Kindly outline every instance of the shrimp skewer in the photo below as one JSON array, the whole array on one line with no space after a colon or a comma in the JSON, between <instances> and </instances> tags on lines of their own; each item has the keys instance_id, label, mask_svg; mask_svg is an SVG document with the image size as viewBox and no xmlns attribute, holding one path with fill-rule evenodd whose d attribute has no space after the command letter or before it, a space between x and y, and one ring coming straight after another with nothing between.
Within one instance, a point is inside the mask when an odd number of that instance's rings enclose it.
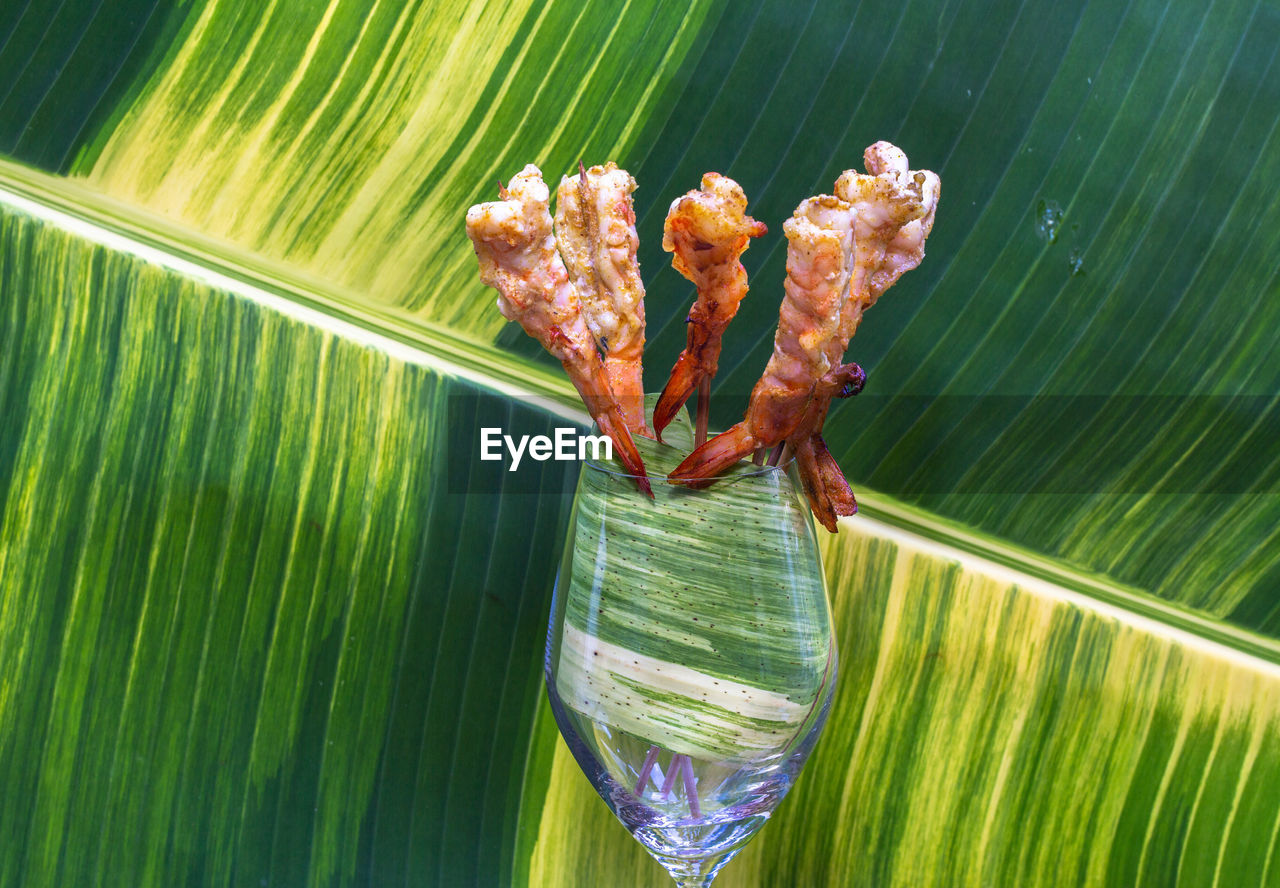
<instances>
[{"instance_id":1,"label":"shrimp skewer","mask_svg":"<svg viewBox=\"0 0 1280 888\"><path fill-rule=\"evenodd\" d=\"M631 432L653 437L645 425L642 357L645 339L644 288L636 256L638 245L632 194L636 187L635 179L611 161L604 166L582 167L578 176L565 176L558 187L555 233L563 261L579 295L582 314L603 356L603 364L613 393Z\"/></svg>"},{"instance_id":2,"label":"shrimp skewer","mask_svg":"<svg viewBox=\"0 0 1280 888\"><path fill-rule=\"evenodd\" d=\"M498 290L498 307L505 318L516 321L561 362L598 426L613 440L622 464L634 475L641 490L652 496L644 466L609 384L607 375L581 312L578 299L556 247L548 208L549 192L537 167L530 164L512 179L508 187L500 189L500 200L473 206L467 213L466 228L476 250L482 282Z\"/></svg>"},{"instance_id":3,"label":"shrimp skewer","mask_svg":"<svg viewBox=\"0 0 1280 888\"><path fill-rule=\"evenodd\" d=\"M694 487L706 486L710 478L759 447L775 446L791 435L801 421L814 388L832 366L827 354L830 341L839 334L841 315L848 287L853 233L853 208L849 203L827 194L805 200L783 227L788 240L787 276L773 353L759 382L754 387L744 420L696 449L669 476L670 481Z\"/></svg>"},{"instance_id":4,"label":"shrimp skewer","mask_svg":"<svg viewBox=\"0 0 1280 888\"><path fill-rule=\"evenodd\" d=\"M930 171L910 172L904 152L883 140L870 146L863 155L869 176L848 170L837 179L835 193L854 206L856 217L850 294L843 307L839 332L828 344L827 356L834 366L839 363L865 312L902 274L918 266L924 256L924 245L933 225L940 188L939 178ZM788 440L797 456L797 466L816 518L831 532L836 532L836 516L856 514L857 506L850 488L821 435L836 380L825 379L817 386L804 418Z\"/></svg>"},{"instance_id":5,"label":"shrimp skewer","mask_svg":"<svg viewBox=\"0 0 1280 888\"><path fill-rule=\"evenodd\" d=\"M695 390L710 380L717 371L723 333L734 316L748 288L746 271L739 260L752 238L767 234L767 226L745 214L747 199L741 187L733 180L713 172L703 175L701 191L692 191L672 202L664 227L663 249L672 253L672 266L697 287L697 298L687 318L687 344L675 364L654 411L653 426L658 438Z\"/></svg>"}]
</instances>

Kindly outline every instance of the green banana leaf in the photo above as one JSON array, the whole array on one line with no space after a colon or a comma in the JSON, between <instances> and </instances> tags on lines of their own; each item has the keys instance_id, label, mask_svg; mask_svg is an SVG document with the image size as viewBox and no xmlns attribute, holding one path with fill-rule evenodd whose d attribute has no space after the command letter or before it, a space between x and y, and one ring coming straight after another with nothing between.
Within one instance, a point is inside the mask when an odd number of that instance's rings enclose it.
<instances>
[{"instance_id":1,"label":"green banana leaf","mask_svg":"<svg viewBox=\"0 0 1280 888\"><path fill-rule=\"evenodd\" d=\"M664 876L594 797L558 740L540 698L543 627L574 468L547 462L512 473L477 458L481 426L535 433L584 420L557 368L498 316L477 277L461 214L530 160L550 177L611 158L635 174L642 266L648 286L648 388L659 388L681 345L690 292L658 247L665 207L709 169L737 178L772 233L745 255L753 286L724 346L712 421L735 422L768 354L784 268L781 220L884 137L942 176L943 198L927 261L879 302L849 352L870 373L866 392L832 411L827 437L865 507L824 545L845 670L829 728L795 793L717 884L1280 884L1280 595L1278 389L1280 9L1274 2L784 2L443 3L67 0L0 7L0 154L0 243L0 885L660 885Z\"/></svg>"}]
</instances>

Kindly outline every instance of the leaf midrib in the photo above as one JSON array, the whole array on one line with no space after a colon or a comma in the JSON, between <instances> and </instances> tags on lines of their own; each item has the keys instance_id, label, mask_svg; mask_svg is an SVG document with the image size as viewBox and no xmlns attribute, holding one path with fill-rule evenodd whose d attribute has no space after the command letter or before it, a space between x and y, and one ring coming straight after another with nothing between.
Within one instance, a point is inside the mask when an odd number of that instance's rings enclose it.
<instances>
[{"instance_id":1,"label":"leaf midrib","mask_svg":"<svg viewBox=\"0 0 1280 888\"><path fill-rule=\"evenodd\" d=\"M157 252L171 259L161 264L184 275L193 266L229 283L238 283L237 295L257 301L284 300L300 309L295 315L304 322L319 323L337 335L359 335L373 347L412 353L423 362L509 396L522 397L583 426L589 421L570 382L557 372L389 306L366 303L354 292L239 247L178 226L159 216L122 203L73 180L64 179L0 158L0 201L12 203L15 196L37 206L49 222L64 228L73 220L79 233L109 247L128 249L153 262ZM949 559L1012 570L1020 588L1046 590L1063 600L1080 595L1141 621L1153 621L1173 633L1183 633L1265 664L1280 665L1280 642L1176 605L1140 589L1122 584L1109 577L1089 573L877 493L858 493L865 517L935 545Z\"/></svg>"}]
</instances>

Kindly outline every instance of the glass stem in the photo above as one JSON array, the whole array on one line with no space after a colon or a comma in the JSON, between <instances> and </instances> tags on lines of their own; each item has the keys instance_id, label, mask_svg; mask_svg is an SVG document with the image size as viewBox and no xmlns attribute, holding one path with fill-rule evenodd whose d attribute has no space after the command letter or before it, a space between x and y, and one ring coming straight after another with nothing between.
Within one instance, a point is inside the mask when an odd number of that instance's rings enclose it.
<instances>
[{"instance_id":1,"label":"glass stem","mask_svg":"<svg viewBox=\"0 0 1280 888\"><path fill-rule=\"evenodd\" d=\"M740 843L737 847L699 857L681 857L657 853L650 849L653 855L673 879L679 888L709 888L718 873L730 859L734 857L741 848Z\"/></svg>"},{"instance_id":2,"label":"glass stem","mask_svg":"<svg viewBox=\"0 0 1280 888\"><path fill-rule=\"evenodd\" d=\"M668 857L660 857L659 861L664 866L680 888L708 888L722 867L736 851L727 854L696 859L675 859Z\"/></svg>"}]
</instances>

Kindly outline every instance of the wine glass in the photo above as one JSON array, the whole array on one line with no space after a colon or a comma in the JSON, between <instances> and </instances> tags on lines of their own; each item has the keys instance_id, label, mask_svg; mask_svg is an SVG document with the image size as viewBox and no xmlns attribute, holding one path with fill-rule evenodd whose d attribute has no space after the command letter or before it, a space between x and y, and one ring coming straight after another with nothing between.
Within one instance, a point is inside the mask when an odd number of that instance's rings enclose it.
<instances>
[{"instance_id":1,"label":"wine glass","mask_svg":"<svg viewBox=\"0 0 1280 888\"><path fill-rule=\"evenodd\" d=\"M581 768L615 815L681 886L709 886L719 870L763 825L795 781L824 724L834 690L837 655L813 523L789 469L742 463L705 491L667 485L664 477L689 451L637 438L653 482L654 501L639 493L632 478L610 463L584 461L553 599L545 661L546 684L557 725ZM678 439L687 429L668 428L665 439Z\"/></svg>"}]
</instances>

